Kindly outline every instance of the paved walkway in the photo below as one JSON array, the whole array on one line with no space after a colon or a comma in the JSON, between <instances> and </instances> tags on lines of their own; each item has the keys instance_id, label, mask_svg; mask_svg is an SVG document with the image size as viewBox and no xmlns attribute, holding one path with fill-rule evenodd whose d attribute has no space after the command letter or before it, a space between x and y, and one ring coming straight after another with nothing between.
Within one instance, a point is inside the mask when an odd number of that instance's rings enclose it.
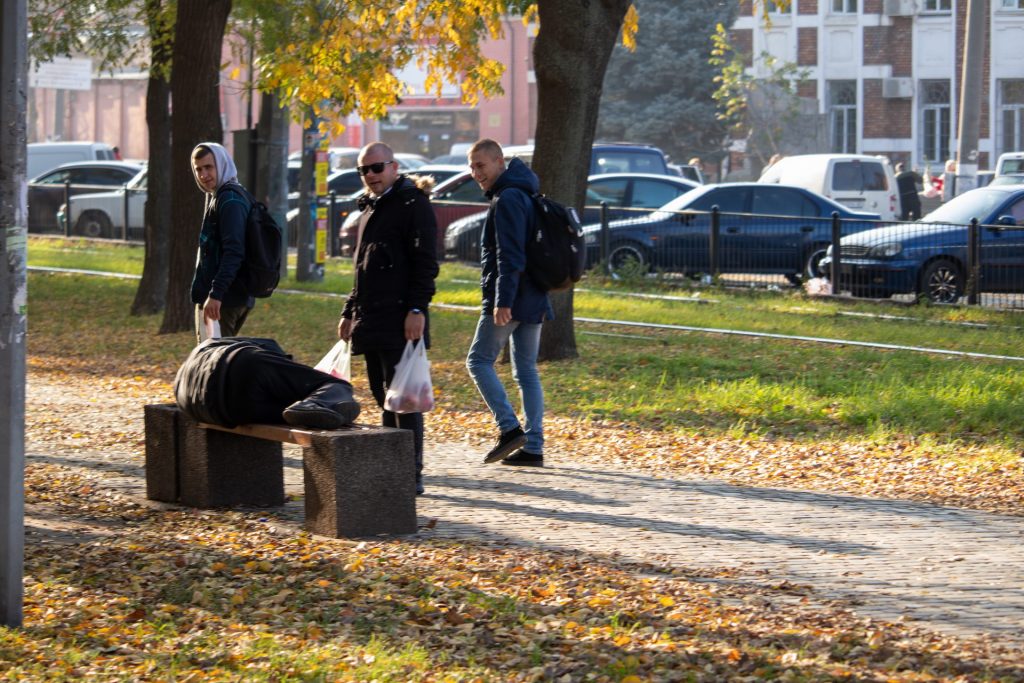
<instances>
[{"instance_id":1,"label":"paved walkway","mask_svg":"<svg viewBox=\"0 0 1024 683\"><path fill-rule=\"evenodd\" d=\"M456 444L427 443L426 494L418 499L418 509L424 534L442 538L503 541L550 549L616 554L621 560L663 563L694 569L734 568L733 581L775 585L782 581L813 587L816 597L851 599L858 614L894 621L902 617L920 626L962 636L988 635L1000 641L1024 647L1024 518L913 503L825 493L738 486L710 480L659 478L608 465L598 469L553 456L545 469L479 465L481 454ZM144 497L144 476L140 463L79 453L69 458L33 453L30 446L28 460L110 469L109 484L132 496ZM290 446L286 452L286 487L289 493L302 493L301 450ZM49 521L30 516L29 535L46 533ZM297 525L301 519L301 503L290 503L288 516Z\"/></svg>"}]
</instances>

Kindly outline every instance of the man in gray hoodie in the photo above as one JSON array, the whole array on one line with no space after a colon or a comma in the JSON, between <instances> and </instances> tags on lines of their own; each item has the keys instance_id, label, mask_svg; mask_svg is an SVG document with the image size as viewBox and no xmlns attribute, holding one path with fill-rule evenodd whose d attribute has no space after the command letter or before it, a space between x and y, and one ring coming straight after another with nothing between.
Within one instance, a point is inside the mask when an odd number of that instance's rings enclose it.
<instances>
[{"instance_id":1,"label":"man in gray hoodie","mask_svg":"<svg viewBox=\"0 0 1024 683\"><path fill-rule=\"evenodd\" d=\"M248 192L238 183L236 166L225 148L217 143L205 142L196 146L191 154L192 167L196 181L206 198L204 216L199 241L199 251L194 278L191 287L191 300L196 306L196 332L198 340L208 321L219 321L221 336L230 337L237 336L255 302L254 298L246 289L238 275L245 258L246 221L252 204Z\"/></svg>"}]
</instances>

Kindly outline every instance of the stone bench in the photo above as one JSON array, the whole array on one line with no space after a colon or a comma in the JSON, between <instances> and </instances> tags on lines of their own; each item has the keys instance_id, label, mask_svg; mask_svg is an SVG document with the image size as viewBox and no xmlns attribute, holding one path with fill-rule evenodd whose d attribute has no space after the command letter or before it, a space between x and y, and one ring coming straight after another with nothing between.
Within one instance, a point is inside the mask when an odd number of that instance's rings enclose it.
<instances>
[{"instance_id":1,"label":"stone bench","mask_svg":"<svg viewBox=\"0 0 1024 683\"><path fill-rule=\"evenodd\" d=\"M305 529L315 534L338 538L393 534L409 534L417 532L415 501L415 460L412 435L408 430L359 425L344 430L326 431L296 428L285 425L255 424L228 428L195 421L172 404L145 405L146 465L147 499L204 508L244 506L277 506L285 504L282 442L302 446L305 499Z\"/></svg>"}]
</instances>

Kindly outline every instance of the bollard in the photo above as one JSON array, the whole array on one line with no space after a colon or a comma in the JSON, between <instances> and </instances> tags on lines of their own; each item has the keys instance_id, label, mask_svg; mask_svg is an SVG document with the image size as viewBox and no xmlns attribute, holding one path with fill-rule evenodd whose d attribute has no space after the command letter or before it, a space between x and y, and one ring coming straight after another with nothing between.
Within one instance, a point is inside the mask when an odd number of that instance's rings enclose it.
<instances>
[{"instance_id":1,"label":"bollard","mask_svg":"<svg viewBox=\"0 0 1024 683\"><path fill-rule=\"evenodd\" d=\"M832 295L838 294L840 289L841 235L841 224L838 212L833 211L831 215L831 236L832 258L830 266L830 275L832 286Z\"/></svg>"},{"instance_id":2,"label":"bollard","mask_svg":"<svg viewBox=\"0 0 1024 683\"><path fill-rule=\"evenodd\" d=\"M711 207L711 221L709 237L709 271L713 279L719 277L719 245L720 223L720 207L716 204Z\"/></svg>"},{"instance_id":3,"label":"bollard","mask_svg":"<svg viewBox=\"0 0 1024 683\"><path fill-rule=\"evenodd\" d=\"M607 200L600 203L600 229L599 233L600 245L600 260L604 265L605 275L609 276L613 273L609 259L610 236L609 233L608 208Z\"/></svg>"},{"instance_id":4,"label":"bollard","mask_svg":"<svg viewBox=\"0 0 1024 683\"><path fill-rule=\"evenodd\" d=\"M980 232L978 218L972 218L968 227L966 284L967 304L974 305L979 304L980 276Z\"/></svg>"}]
</instances>

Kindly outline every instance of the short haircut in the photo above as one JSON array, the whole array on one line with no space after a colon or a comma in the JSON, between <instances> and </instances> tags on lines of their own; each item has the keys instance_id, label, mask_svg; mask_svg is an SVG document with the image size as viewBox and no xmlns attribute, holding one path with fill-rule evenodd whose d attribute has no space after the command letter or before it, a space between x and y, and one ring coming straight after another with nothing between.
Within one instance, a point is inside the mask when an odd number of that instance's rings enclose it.
<instances>
[{"instance_id":1,"label":"short haircut","mask_svg":"<svg viewBox=\"0 0 1024 683\"><path fill-rule=\"evenodd\" d=\"M486 152L495 157L503 157L503 151L500 144L494 140L489 138L485 138L479 140L472 145L467 154L468 157L479 152Z\"/></svg>"},{"instance_id":2,"label":"short haircut","mask_svg":"<svg viewBox=\"0 0 1024 683\"><path fill-rule=\"evenodd\" d=\"M214 153L212 149L204 145L198 145L193 151L192 156L192 160L200 159L208 155Z\"/></svg>"},{"instance_id":3,"label":"short haircut","mask_svg":"<svg viewBox=\"0 0 1024 683\"><path fill-rule=\"evenodd\" d=\"M358 156L361 158L373 152L383 152L392 157L393 159L394 155L392 148L384 142L376 141L368 144L363 147Z\"/></svg>"}]
</instances>

